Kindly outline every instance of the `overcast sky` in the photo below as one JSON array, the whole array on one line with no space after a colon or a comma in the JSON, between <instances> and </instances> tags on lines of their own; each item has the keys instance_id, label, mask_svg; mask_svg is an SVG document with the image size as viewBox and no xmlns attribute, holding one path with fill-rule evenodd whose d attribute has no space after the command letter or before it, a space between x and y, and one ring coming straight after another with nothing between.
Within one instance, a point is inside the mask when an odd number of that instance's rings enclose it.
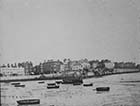
<instances>
[{"instance_id":1,"label":"overcast sky","mask_svg":"<svg viewBox=\"0 0 140 106\"><path fill-rule=\"evenodd\" d=\"M140 61L140 13L140 0L0 0L0 54L2 63L10 63L23 61L30 60L36 63L41 62L45 60L52 59L56 60L59 59L61 60L65 58L75 59L79 59L86 58L90 60L95 59L109 59L113 61L133 61L137 62Z\"/></svg>"}]
</instances>

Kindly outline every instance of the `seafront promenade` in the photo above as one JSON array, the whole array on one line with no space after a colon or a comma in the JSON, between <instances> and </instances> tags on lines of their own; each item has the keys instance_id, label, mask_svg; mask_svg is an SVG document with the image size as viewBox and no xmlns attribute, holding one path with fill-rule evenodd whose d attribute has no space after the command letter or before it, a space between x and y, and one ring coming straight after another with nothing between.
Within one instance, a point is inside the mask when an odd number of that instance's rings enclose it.
<instances>
[{"instance_id":1,"label":"seafront promenade","mask_svg":"<svg viewBox=\"0 0 140 106\"><path fill-rule=\"evenodd\" d=\"M1 82L14 81L25 81L38 80L47 80L60 79L61 77L60 76L62 75L58 74L47 74L43 75L45 77L43 77L40 75L35 75L21 76L16 76L8 77L10 76L6 77L1 77L0 83Z\"/></svg>"},{"instance_id":2,"label":"seafront promenade","mask_svg":"<svg viewBox=\"0 0 140 106\"><path fill-rule=\"evenodd\" d=\"M63 78L62 74L58 73L60 74L50 74L36 75L21 76L4 77L1 77L0 80L0 82L5 82L20 81L28 81L43 80L52 80L63 79ZM140 70L139 69L135 69L131 70L133 69L128 69L128 71L125 70L126 69L114 69L116 70L112 72L114 73L107 73L100 76L96 76L93 72L89 72L85 75L81 76L83 77L83 79L95 77L101 77L109 75L121 74L132 73L140 73ZM120 72L119 70L120 70L121 70ZM122 70L124 70L123 72Z\"/></svg>"}]
</instances>

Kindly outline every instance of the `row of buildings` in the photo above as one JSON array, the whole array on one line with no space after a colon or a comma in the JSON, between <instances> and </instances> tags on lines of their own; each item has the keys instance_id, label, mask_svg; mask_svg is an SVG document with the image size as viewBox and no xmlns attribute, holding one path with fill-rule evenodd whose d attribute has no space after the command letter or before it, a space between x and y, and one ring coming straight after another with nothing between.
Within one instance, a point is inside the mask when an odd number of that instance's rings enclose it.
<instances>
[{"instance_id":1,"label":"row of buildings","mask_svg":"<svg viewBox=\"0 0 140 106\"><path fill-rule=\"evenodd\" d=\"M28 62L24 62L16 64L17 63L13 64L6 64L8 65L2 64L4 65L0 66L0 76L23 76L31 74L28 72L32 72L33 64L34 63L30 62L26 61Z\"/></svg>"},{"instance_id":2,"label":"row of buildings","mask_svg":"<svg viewBox=\"0 0 140 106\"><path fill-rule=\"evenodd\" d=\"M79 70L85 73L89 71L95 72L100 71L111 71L115 68L124 69L130 69L139 68L140 70L140 65L132 62L111 62L111 61L107 59L99 61L100 60L95 60L89 61L86 59L76 60L64 59L63 61L57 60L58 61L51 60L45 61L39 64L34 66L32 62L24 62L16 64L16 63L11 65L7 64L8 65L2 65L0 69L0 75L3 76L7 76L28 75L35 75L44 74L59 73L69 71L75 71Z\"/></svg>"},{"instance_id":3,"label":"row of buildings","mask_svg":"<svg viewBox=\"0 0 140 106\"><path fill-rule=\"evenodd\" d=\"M78 60L72 61L69 59L64 59L64 60L63 62L59 60L55 61L51 60L45 61L44 62L39 64L40 65L35 65L37 66L33 67L33 73L38 74L44 73L47 74L60 72L59 73L66 71L70 71L72 70L74 71L79 70L83 70L85 68L89 69L90 67L90 65L87 59L84 59L77 61Z\"/></svg>"}]
</instances>

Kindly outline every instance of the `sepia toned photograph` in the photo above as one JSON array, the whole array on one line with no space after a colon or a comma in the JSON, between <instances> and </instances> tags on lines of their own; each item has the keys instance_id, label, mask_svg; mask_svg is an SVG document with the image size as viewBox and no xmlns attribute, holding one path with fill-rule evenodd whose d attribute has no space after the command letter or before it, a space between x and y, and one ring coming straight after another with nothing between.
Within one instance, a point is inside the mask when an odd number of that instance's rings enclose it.
<instances>
[{"instance_id":1,"label":"sepia toned photograph","mask_svg":"<svg viewBox=\"0 0 140 106\"><path fill-rule=\"evenodd\" d=\"M140 0L0 0L0 106L140 106Z\"/></svg>"}]
</instances>

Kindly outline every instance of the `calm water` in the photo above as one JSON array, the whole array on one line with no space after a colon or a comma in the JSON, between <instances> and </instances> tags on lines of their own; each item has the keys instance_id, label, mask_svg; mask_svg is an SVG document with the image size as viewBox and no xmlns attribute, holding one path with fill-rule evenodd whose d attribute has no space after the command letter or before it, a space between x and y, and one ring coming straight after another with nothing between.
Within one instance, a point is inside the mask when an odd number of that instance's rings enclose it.
<instances>
[{"instance_id":1,"label":"calm water","mask_svg":"<svg viewBox=\"0 0 140 106\"><path fill-rule=\"evenodd\" d=\"M140 106L140 73L133 73L129 74L115 75L110 76L106 76L102 78L93 78L84 80L84 83L88 83L93 82L93 86L91 87L84 87L83 85L79 85L75 86L68 84L67 85L61 84L59 89L47 89L47 83L54 82L56 81L44 81L46 82L41 84L37 83L40 81L35 81L21 82L21 84L25 84L27 86L24 88L17 88L10 84L12 83L1 83L1 102L2 106L17 106L17 105L16 101L21 99L34 98L39 98L40 100L40 104L38 105L30 105L33 106ZM95 88L101 86L109 86L111 91L107 92L96 92Z\"/></svg>"}]
</instances>

